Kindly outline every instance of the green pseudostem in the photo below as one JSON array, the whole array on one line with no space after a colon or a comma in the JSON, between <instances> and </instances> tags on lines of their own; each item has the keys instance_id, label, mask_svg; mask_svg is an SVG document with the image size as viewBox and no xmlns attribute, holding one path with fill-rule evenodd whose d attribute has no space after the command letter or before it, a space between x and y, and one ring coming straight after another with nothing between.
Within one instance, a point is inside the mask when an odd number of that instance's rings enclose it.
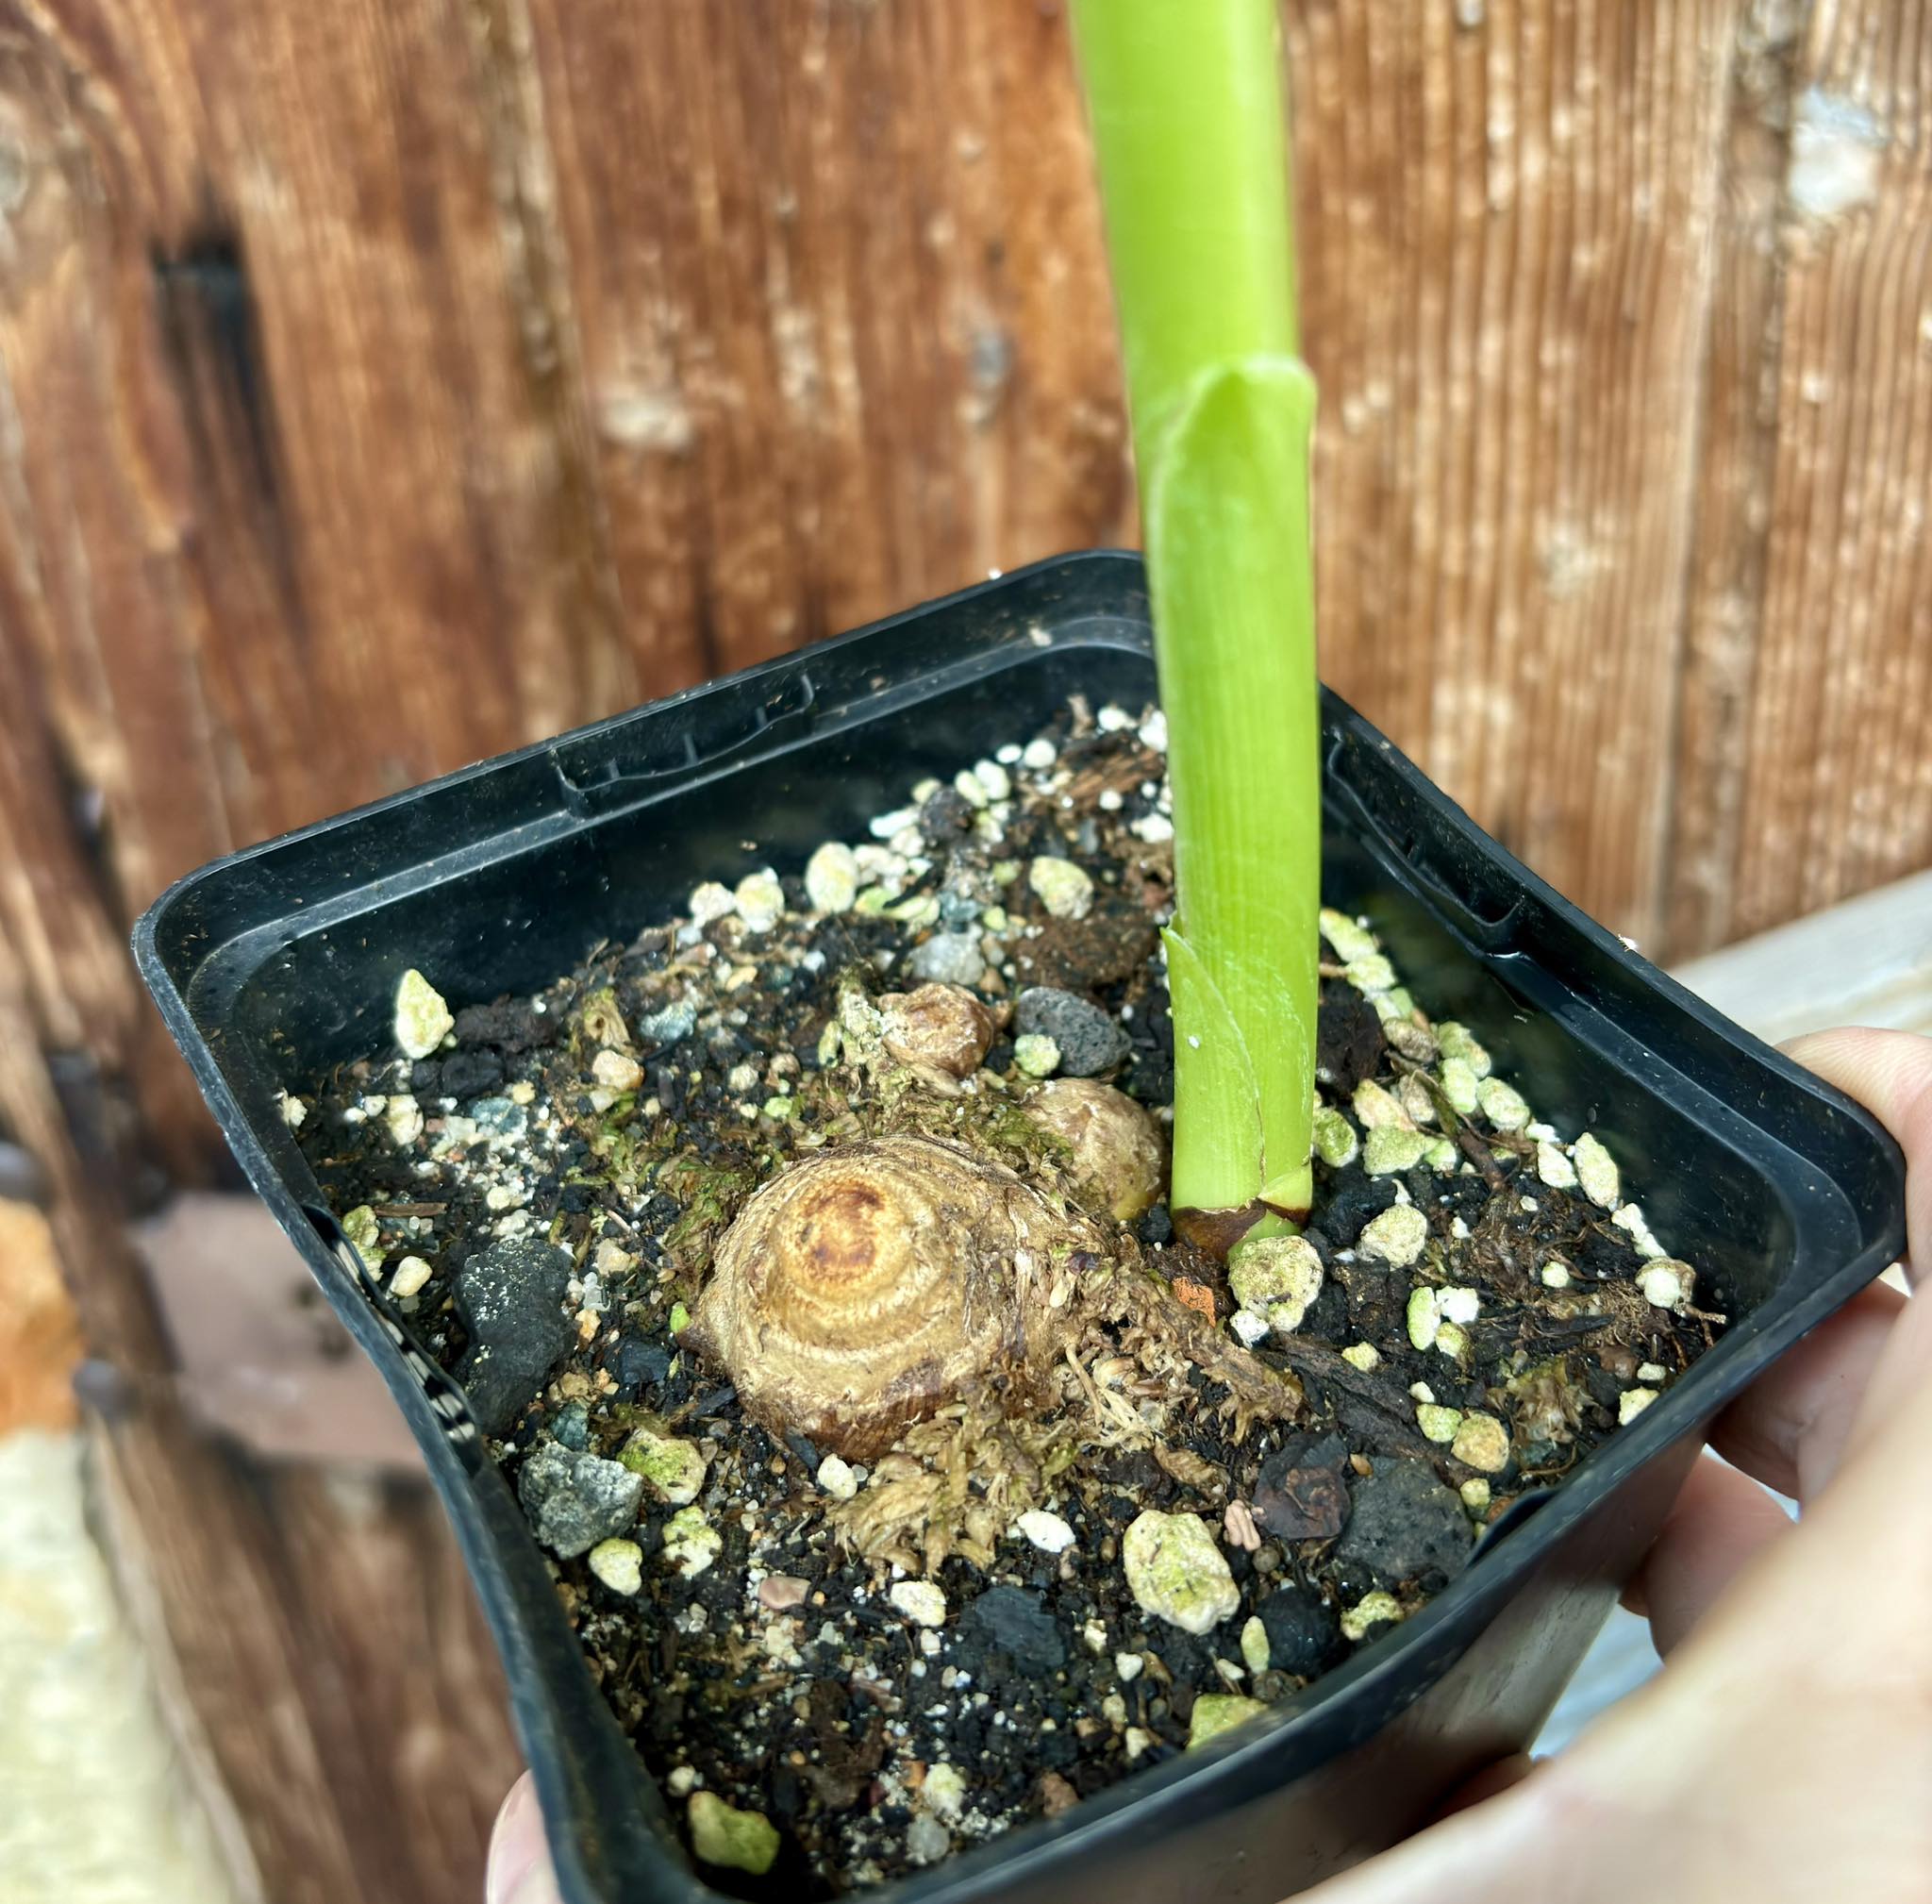
<instances>
[{"instance_id":1,"label":"green pseudostem","mask_svg":"<svg viewBox=\"0 0 1932 1904\"><path fill-rule=\"evenodd\" d=\"M1096 146L1132 417L1174 803L1178 910L1166 940L1176 1041L1174 1209L1224 1219L1195 1229L1224 1243L1264 1208L1296 1217L1307 1211L1316 1017L1321 822L1308 459L1315 404L1313 382L1299 359L1291 216L1276 0L1075 0L1074 17Z\"/></svg>"}]
</instances>

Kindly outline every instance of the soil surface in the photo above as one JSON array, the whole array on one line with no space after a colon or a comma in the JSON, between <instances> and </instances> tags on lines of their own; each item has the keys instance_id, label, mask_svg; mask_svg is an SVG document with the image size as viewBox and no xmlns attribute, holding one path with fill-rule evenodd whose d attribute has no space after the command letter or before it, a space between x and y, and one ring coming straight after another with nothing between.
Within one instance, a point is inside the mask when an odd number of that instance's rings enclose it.
<instances>
[{"instance_id":1,"label":"soil surface","mask_svg":"<svg viewBox=\"0 0 1932 1904\"><path fill-rule=\"evenodd\" d=\"M1096 1793L1293 1694L1417 1612L1467 1564L1480 1528L1524 1491L1563 1477L1677 1378L1723 1323L1690 1266L1664 1254L1594 1138L1547 1127L1463 1027L1430 1023L1361 922L1324 914L1316 1199L1293 1291L1259 1287L1177 1241L1160 1201L1124 1226L1087 1202L1122 1270L1159 1309L1101 1317L1067 1361L1064 1436L1006 1447L1010 1471L977 1465L942 1527L881 1506L942 1471L973 1412L960 1409L867 1465L753 1424L727 1380L681 1344L721 1234L758 1185L827 1144L880 1127L840 1031L869 1000L930 981L969 988L993 1018L990 1049L963 1080L917 1077L909 1099L1015 1146L1004 1160L1074 1201L1064 1153L1010 1135L1041 1071L1103 1077L1160 1116L1172 1096L1172 1034L1158 939L1173 888L1160 719L1074 704L1052 732L917 790L849 851L833 842L804 874L699 888L683 918L596 953L541 994L442 1010L431 971L398 1023L403 1047L347 1067L285 1107L320 1180L401 1321L459 1381L530 1514L592 1672L718 1886L754 1898L824 1897L891 1878ZM1187 1535L1193 1524L1161 1584L1128 1529Z\"/></svg>"}]
</instances>

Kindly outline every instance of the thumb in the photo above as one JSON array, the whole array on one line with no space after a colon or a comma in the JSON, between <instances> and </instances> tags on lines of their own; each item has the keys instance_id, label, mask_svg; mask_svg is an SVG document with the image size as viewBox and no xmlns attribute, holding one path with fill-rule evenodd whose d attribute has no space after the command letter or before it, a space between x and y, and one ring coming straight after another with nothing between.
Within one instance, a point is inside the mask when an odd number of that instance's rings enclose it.
<instances>
[{"instance_id":1,"label":"thumb","mask_svg":"<svg viewBox=\"0 0 1932 1904\"><path fill-rule=\"evenodd\" d=\"M561 1904L560 1895L549 1858L532 1778L527 1771L514 1784L499 1812L491 1834L485 1886L486 1904Z\"/></svg>"}]
</instances>

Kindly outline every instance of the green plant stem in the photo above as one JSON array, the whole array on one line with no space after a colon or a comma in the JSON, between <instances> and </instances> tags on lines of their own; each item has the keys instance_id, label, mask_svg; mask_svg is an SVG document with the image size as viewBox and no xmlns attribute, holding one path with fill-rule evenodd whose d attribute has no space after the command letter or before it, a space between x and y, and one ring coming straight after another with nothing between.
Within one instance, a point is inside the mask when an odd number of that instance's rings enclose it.
<instances>
[{"instance_id":1,"label":"green plant stem","mask_svg":"<svg viewBox=\"0 0 1932 1904\"><path fill-rule=\"evenodd\" d=\"M1314 387L1299 359L1292 234L1275 0L1075 0L1074 16L1096 142L1134 432L1174 809L1178 915L1168 944L1177 1042L1174 1208L1215 1216L1200 1232L1222 1242L1268 1209L1299 1215L1307 1210L1316 1004L1320 852L1318 723L1308 479Z\"/></svg>"}]
</instances>

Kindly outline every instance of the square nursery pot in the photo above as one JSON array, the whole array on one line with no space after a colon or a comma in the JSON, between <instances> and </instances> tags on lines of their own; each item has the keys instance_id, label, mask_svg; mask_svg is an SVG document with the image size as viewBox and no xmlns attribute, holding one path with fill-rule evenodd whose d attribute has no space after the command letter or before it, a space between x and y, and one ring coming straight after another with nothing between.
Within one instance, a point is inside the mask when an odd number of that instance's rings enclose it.
<instances>
[{"instance_id":1,"label":"square nursery pot","mask_svg":"<svg viewBox=\"0 0 1932 1904\"><path fill-rule=\"evenodd\" d=\"M386 1047L394 986L408 965L431 970L453 1006L541 988L604 939L624 940L677 910L695 883L769 863L792 872L822 839L856 837L916 778L1034 733L1075 693L1139 705L1156 690L1147 601L1138 558L1102 552L1049 561L717 683L466 771L201 869L158 900L135 935L140 968L239 1159L394 1395L422 1446L494 1632L569 1904L694 1904L717 1895L691 1870L662 1800L594 1686L521 1511L470 1420L461 1391L431 1363L341 1235L275 1101L331 1064ZM886 1888L892 1904L1105 1899L1109 1904L1269 1904L1400 1839L1474 1767L1527 1745L1661 1521L1709 1420L1777 1355L1874 1278L1902 1248L1903 1160L1867 1113L1701 1004L1525 870L1332 694L1324 702L1325 891L1329 903L1368 915L1426 1010L1465 1021L1552 1121L1602 1134L1656 1228L1695 1264L1733 1323L1688 1375L1557 1489L1525 1497L1486 1535L1468 1569L1420 1614L1226 1742L1139 1774L1080 1806Z\"/></svg>"}]
</instances>

